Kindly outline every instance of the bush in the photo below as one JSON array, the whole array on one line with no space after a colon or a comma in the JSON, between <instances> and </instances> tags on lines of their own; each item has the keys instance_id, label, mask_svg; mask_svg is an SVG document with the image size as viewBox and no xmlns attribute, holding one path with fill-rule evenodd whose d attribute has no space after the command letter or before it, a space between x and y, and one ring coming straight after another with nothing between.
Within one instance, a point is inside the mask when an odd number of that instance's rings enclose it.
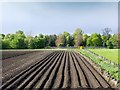
<instances>
[{"instance_id":1,"label":"bush","mask_svg":"<svg viewBox=\"0 0 120 90\"><path fill-rule=\"evenodd\" d=\"M107 46L109 49L113 49L113 44L110 42L108 42L108 46Z\"/></svg>"}]
</instances>

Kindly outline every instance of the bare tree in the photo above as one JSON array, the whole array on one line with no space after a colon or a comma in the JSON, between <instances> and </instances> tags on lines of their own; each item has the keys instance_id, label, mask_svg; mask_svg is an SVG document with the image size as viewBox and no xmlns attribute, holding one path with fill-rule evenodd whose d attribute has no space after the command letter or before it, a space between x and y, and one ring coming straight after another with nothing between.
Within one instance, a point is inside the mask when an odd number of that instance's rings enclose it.
<instances>
[{"instance_id":1,"label":"bare tree","mask_svg":"<svg viewBox=\"0 0 120 90\"><path fill-rule=\"evenodd\" d=\"M110 32L112 31L111 28L104 28L103 33L103 35L109 38Z\"/></svg>"},{"instance_id":2,"label":"bare tree","mask_svg":"<svg viewBox=\"0 0 120 90\"><path fill-rule=\"evenodd\" d=\"M103 39L102 37L103 41L103 47L107 46L106 45L107 40L109 40L110 36L110 32L113 31L109 28L104 28L103 33L103 37L102 35Z\"/></svg>"}]
</instances>

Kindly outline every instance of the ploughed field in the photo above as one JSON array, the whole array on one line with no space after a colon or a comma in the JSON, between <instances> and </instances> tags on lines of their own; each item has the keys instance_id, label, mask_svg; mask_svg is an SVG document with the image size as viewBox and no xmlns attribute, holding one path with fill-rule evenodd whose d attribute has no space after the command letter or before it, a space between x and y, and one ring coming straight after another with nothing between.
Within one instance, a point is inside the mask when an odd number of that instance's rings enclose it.
<instances>
[{"instance_id":1,"label":"ploughed field","mask_svg":"<svg viewBox=\"0 0 120 90\"><path fill-rule=\"evenodd\" d=\"M53 88L111 88L111 87L107 81L99 74L87 60L78 53L73 51L19 51L20 54L18 54L18 51L14 52L11 51L11 55L7 55L10 52L8 51L7 51L3 53L2 67L3 65L2 72L2 79L3 83L1 87L3 90L8 88L9 89L11 88L12 90L17 88L22 89L27 88L31 89L38 88L41 90L45 88L49 88L49 90ZM8 57L6 59L5 55L6 56Z\"/></svg>"}]
</instances>

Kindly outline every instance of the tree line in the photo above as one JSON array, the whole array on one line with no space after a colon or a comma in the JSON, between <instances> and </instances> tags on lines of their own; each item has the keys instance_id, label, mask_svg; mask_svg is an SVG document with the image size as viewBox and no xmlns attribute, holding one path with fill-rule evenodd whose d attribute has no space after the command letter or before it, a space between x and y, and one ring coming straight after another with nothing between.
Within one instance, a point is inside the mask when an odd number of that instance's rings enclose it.
<instances>
[{"instance_id":1,"label":"tree line","mask_svg":"<svg viewBox=\"0 0 120 90\"><path fill-rule=\"evenodd\" d=\"M39 49L43 48L58 47L72 47L85 46L86 48L86 46L90 47L88 46L97 47L103 47L112 49L113 48L119 48L120 44L120 39L119 41L120 34L116 34L112 35L110 33L111 29L110 28L106 28L103 30L103 34L102 35L97 33L94 33L90 35L84 34L83 30L79 28L78 28L73 32L75 33L71 34L68 32L63 32L62 34L56 35L57 34L51 35L46 35L40 34L36 36L32 37L34 36L28 35L26 36L23 31L20 30L18 31L14 34L10 34L4 35L6 34L0 34L0 42L1 40L0 47L2 49Z\"/></svg>"}]
</instances>

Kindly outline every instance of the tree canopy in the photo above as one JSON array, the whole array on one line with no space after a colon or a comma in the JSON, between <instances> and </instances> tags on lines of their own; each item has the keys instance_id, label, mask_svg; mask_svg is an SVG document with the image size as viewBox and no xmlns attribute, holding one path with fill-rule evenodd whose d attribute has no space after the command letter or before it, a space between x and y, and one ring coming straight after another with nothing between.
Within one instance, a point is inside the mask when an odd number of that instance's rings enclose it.
<instances>
[{"instance_id":1,"label":"tree canopy","mask_svg":"<svg viewBox=\"0 0 120 90\"><path fill-rule=\"evenodd\" d=\"M29 36L31 35L26 36L23 31L19 30L14 34L10 34L4 35L6 34L0 34L0 48L3 49L39 49L49 47L69 47L73 46L71 47L86 46L100 47L113 48L120 48L120 38L119 40L120 34L116 34L112 35L110 33L111 29L107 28L104 29L103 34L94 33L90 35L84 34L82 29L78 28L73 32L75 33L71 34L68 32L64 32L58 35L44 35L41 33L36 36Z\"/></svg>"}]
</instances>

